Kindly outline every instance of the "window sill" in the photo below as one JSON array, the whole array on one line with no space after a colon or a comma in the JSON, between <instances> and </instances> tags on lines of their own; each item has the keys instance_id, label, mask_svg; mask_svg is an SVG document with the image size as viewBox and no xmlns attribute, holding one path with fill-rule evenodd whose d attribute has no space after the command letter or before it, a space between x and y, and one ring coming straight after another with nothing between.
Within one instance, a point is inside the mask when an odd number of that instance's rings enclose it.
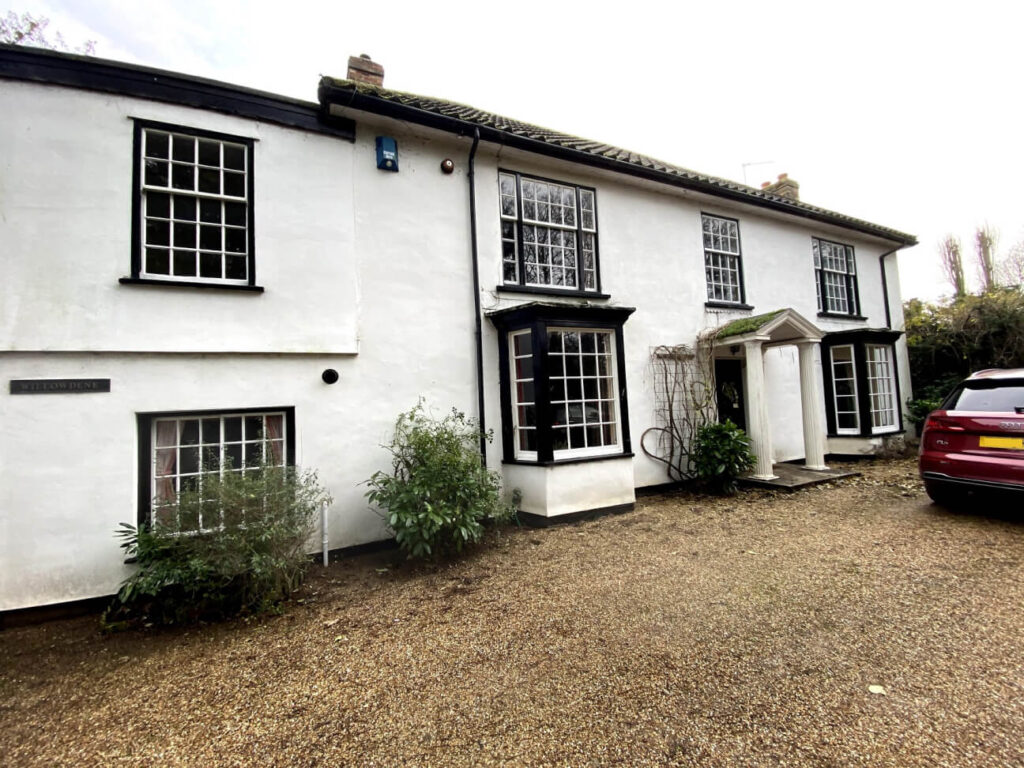
<instances>
[{"instance_id":1,"label":"window sill","mask_svg":"<svg viewBox=\"0 0 1024 768\"><path fill-rule=\"evenodd\" d=\"M704 306L707 308L715 308L739 310L753 310L754 306L743 303L737 303L718 301L706 301Z\"/></svg>"},{"instance_id":2,"label":"window sill","mask_svg":"<svg viewBox=\"0 0 1024 768\"><path fill-rule=\"evenodd\" d=\"M827 438L846 438L867 440L879 437L886 437L905 433L906 429L894 428L890 430L882 432L875 432L865 433L861 432L853 433L828 433Z\"/></svg>"},{"instance_id":3,"label":"window sill","mask_svg":"<svg viewBox=\"0 0 1024 768\"><path fill-rule=\"evenodd\" d=\"M827 312L818 312L816 316L823 318L857 321L866 321L867 317L860 315L854 315L837 313Z\"/></svg>"},{"instance_id":4,"label":"window sill","mask_svg":"<svg viewBox=\"0 0 1024 768\"><path fill-rule=\"evenodd\" d=\"M236 291L251 293L263 293L265 289L261 286L208 283L204 282L176 281L129 277L121 277L118 282L125 285L134 285L155 286L177 288L194 288Z\"/></svg>"},{"instance_id":5,"label":"window sill","mask_svg":"<svg viewBox=\"0 0 1024 768\"><path fill-rule=\"evenodd\" d=\"M501 293L513 293L536 294L551 296L564 296L574 298L608 299L611 295L592 291L566 290L561 290L554 288L527 286L498 285L495 290Z\"/></svg>"},{"instance_id":6,"label":"window sill","mask_svg":"<svg viewBox=\"0 0 1024 768\"><path fill-rule=\"evenodd\" d=\"M568 465L589 462L613 460L614 459L632 458L635 455L631 452L618 453L553 460L546 461L532 460L508 459L503 460L503 464L519 465L526 466L540 466L544 467Z\"/></svg>"}]
</instances>

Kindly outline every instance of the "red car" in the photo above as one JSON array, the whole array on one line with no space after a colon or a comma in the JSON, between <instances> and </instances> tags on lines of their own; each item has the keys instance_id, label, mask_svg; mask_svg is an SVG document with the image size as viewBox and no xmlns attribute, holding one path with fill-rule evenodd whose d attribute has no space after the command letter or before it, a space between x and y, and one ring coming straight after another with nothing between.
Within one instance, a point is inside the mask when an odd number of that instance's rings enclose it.
<instances>
[{"instance_id":1,"label":"red car","mask_svg":"<svg viewBox=\"0 0 1024 768\"><path fill-rule=\"evenodd\" d=\"M922 433L919 454L919 470L929 497L938 504L953 505L963 501L972 492L988 490L1012 492L1024 503L1024 369L991 369L974 373L955 388L938 409L929 414Z\"/></svg>"}]
</instances>

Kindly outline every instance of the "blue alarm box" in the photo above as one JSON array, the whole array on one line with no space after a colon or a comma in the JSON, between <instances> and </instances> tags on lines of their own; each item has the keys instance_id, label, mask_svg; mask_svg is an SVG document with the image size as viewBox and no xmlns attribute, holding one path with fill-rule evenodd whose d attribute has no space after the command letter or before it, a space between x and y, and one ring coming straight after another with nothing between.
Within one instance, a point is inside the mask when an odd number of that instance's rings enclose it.
<instances>
[{"instance_id":1,"label":"blue alarm box","mask_svg":"<svg viewBox=\"0 0 1024 768\"><path fill-rule=\"evenodd\" d=\"M376 147L377 167L382 170L396 172L399 170L398 163L398 157L397 142L393 137L379 136L376 139Z\"/></svg>"}]
</instances>

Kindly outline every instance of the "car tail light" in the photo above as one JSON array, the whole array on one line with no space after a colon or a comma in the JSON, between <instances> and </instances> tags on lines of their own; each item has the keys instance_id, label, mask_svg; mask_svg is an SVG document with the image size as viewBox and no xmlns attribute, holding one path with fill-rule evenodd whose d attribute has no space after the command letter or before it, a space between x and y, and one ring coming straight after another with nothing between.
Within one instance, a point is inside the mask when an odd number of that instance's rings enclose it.
<instances>
[{"instance_id":1,"label":"car tail light","mask_svg":"<svg viewBox=\"0 0 1024 768\"><path fill-rule=\"evenodd\" d=\"M961 436L967 429L955 419L936 413L932 413L928 417L923 428L920 447L920 451L931 450L946 452L954 450L954 443L959 444Z\"/></svg>"}]
</instances>

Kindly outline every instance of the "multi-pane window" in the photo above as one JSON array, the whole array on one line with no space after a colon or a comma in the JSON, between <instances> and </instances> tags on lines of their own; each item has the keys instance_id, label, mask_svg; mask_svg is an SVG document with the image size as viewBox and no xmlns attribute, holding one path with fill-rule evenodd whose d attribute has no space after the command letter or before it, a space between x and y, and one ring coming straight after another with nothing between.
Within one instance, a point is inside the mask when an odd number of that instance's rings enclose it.
<instances>
[{"instance_id":1,"label":"multi-pane window","mask_svg":"<svg viewBox=\"0 0 1024 768\"><path fill-rule=\"evenodd\" d=\"M245 285L250 283L252 275L251 210L252 141L192 132L161 126L141 125L137 149L140 165L138 210L141 226L141 244L136 276L151 279Z\"/></svg>"},{"instance_id":2,"label":"multi-pane window","mask_svg":"<svg viewBox=\"0 0 1024 768\"><path fill-rule=\"evenodd\" d=\"M832 381L833 387L833 405L835 414L837 434L857 434L860 430L860 424L854 350L853 345L831 346Z\"/></svg>"},{"instance_id":3,"label":"multi-pane window","mask_svg":"<svg viewBox=\"0 0 1024 768\"><path fill-rule=\"evenodd\" d=\"M596 202L594 189L533 178L516 173L502 172L499 176L499 193L502 248L502 271L504 284L565 290L598 292L599 288L598 271Z\"/></svg>"},{"instance_id":4,"label":"multi-pane window","mask_svg":"<svg viewBox=\"0 0 1024 768\"><path fill-rule=\"evenodd\" d=\"M516 449L517 453L536 455L537 446L536 413L533 366L532 336L529 330L511 334L511 342L510 346L513 398L514 403L513 418Z\"/></svg>"},{"instance_id":5,"label":"multi-pane window","mask_svg":"<svg viewBox=\"0 0 1024 768\"><path fill-rule=\"evenodd\" d=\"M708 300L732 303L743 303L744 297L742 278L739 229L737 220L702 214L702 228Z\"/></svg>"},{"instance_id":6,"label":"multi-pane window","mask_svg":"<svg viewBox=\"0 0 1024 768\"><path fill-rule=\"evenodd\" d=\"M263 466L283 466L287 463L286 437L289 426L286 412L280 411L259 413L178 415L152 418L150 430L150 513L148 522L176 531L199 531L213 529L223 524L222 510L201 505L184 513L177 504L179 494L186 490L202 490L204 479L209 473L244 472Z\"/></svg>"},{"instance_id":7,"label":"multi-pane window","mask_svg":"<svg viewBox=\"0 0 1024 768\"><path fill-rule=\"evenodd\" d=\"M548 358L549 399L552 417L552 446L557 459L561 450L575 454L601 453L618 447L614 344L614 335L611 331L561 330L550 329L548 333Z\"/></svg>"},{"instance_id":8,"label":"multi-pane window","mask_svg":"<svg viewBox=\"0 0 1024 768\"><path fill-rule=\"evenodd\" d=\"M547 384L545 407L550 416L549 432L553 459L604 454L621 450L618 409L617 368L614 330L601 330L548 328L546 332L547 352L544 361ZM509 337L510 382L512 391L512 412L515 455L518 459L536 460L538 438L532 330L512 332Z\"/></svg>"},{"instance_id":9,"label":"multi-pane window","mask_svg":"<svg viewBox=\"0 0 1024 768\"><path fill-rule=\"evenodd\" d=\"M870 345L866 346L867 376L872 429L875 432L888 430L897 426L896 403L891 348L887 345Z\"/></svg>"},{"instance_id":10,"label":"multi-pane window","mask_svg":"<svg viewBox=\"0 0 1024 768\"><path fill-rule=\"evenodd\" d=\"M817 238L812 238L812 247L815 272L818 310L821 312L850 315L858 315L859 308L854 247Z\"/></svg>"}]
</instances>

